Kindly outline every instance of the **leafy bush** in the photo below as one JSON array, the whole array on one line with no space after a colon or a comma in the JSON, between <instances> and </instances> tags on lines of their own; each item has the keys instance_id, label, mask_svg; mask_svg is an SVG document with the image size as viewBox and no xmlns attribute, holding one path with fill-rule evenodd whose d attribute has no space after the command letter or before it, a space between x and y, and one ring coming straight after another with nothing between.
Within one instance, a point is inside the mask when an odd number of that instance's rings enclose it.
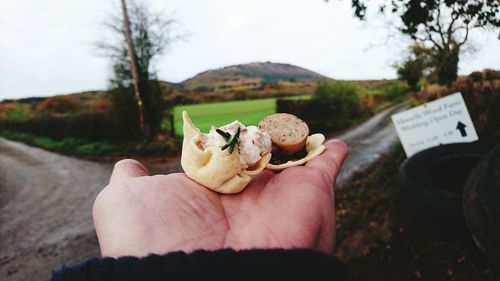
<instances>
[{"instance_id":1,"label":"leafy bush","mask_svg":"<svg viewBox=\"0 0 500 281\"><path fill-rule=\"evenodd\" d=\"M30 133L41 136L46 136L53 139L60 140L70 137L92 141L100 141L104 140L111 141L122 141L138 139L141 135L131 133L132 130L125 124L118 124L112 114L106 112L102 113L83 113L74 115L62 116L41 115L23 122L16 122L11 120L7 120L0 123L0 128L8 130Z\"/></svg>"},{"instance_id":2,"label":"leafy bush","mask_svg":"<svg viewBox=\"0 0 500 281\"><path fill-rule=\"evenodd\" d=\"M114 146L108 143L98 142L93 142L91 143L83 144L76 147L75 151L79 154L94 155L103 155L108 153L114 150Z\"/></svg>"},{"instance_id":3,"label":"leafy bush","mask_svg":"<svg viewBox=\"0 0 500 281\"><path fill-rule=\"evenodd\" d=\"M390 100L398 100L404 97L407 92L409 91L409 87L403 83L399 82L388 85L382 89L382 90L386 98Z\"/></svg>"},{"instance_id":4,"label":"leafy bush","mask_svg":"<svg viewBox=\"0 0 500 281\"><path fill-rule=\"evenodd\" d=\"M39 111L45 113L59 114L63 114L71 112L75 110L77 106L78 102L76 98L72 96L53 96L55 97L50 97L44 100L39 106Z\"/></svg>"},{"instance_id":5,"label":"leafy bush","mask_svg":"<svg viewBox=\"0 0 500 281\"><path fill-rule=\"evenodd\" d=\"M214 91L214 87L207 86L203 85L205 86L199 86L193 89L197 93L208 92L212 92Z\"/></svg>"},{"instance_id":6,"label":"leafy bush","mask_svg":"<svg viewBox=\"0 0 500 281\"><path fill-rule=\"evenodd\" d=\"M436 84L430 84L423 88L418 94L419 101L420 100L425 102L434 100L447 95L450 94L450 89L449 89L445 86L440 85Z\"/></svg>"},{"instance_id":7,"label":"leafy bush","mask_svg":"<svg viewBox=\"0 0 500 281\"><path fill-rule=\"evenodd\" d=\"M352 125L361 114L358 108L358 103L363 90L354 83L338 81L332 82L319 82L316 89L310 100L287 100L277 99L277 112L287 112L295 115L307 122L312 132L329 132L343 128Z\"/></svg>"},{"instance_id":8,"label":"leafy bush","mask_svg":"<svg viewBox=\"0 0 500 281\"><path fill-rule=\"evenodd\" d=\"M403 66L397 69L397 73L399 78L406 80L406 81L413 91L418 91L418 83L421 78L422 78L423 74L423 64L418 60L409 60L405 62L404 62Z\"/></svg>"},{"instance_id":9,"label":"leafy bush","mask_svg":"<svg viewBox=\"0 0 500 281\"><path fill-rule=\"evenodd\" d=\"M116 129L120 130L122 132L121 136L127 136L127 139L142 139L142 134L139 123L139 111L133 88L131 87L119 86L111 90L110 90L112 105L110 117L113 121ZM145 125L151 131L149 131L152 137L156 135L160 132L161 125L161 121L163 117L163 113L167 105L164 100L161 85L156 81L150 81L147 83L141 83L142 98L144 111Z\"/></svg>"},{"instance_id":10,"label":"leafy bush","mask_svg":"<svg viewBox=\"0 0 500 281\"><path fill-rule=\"evenodd\" d=\"M320 82L317 87L311 99L312 110L318 118L317 122L321 122L325 124L327 128L338 128L350 125L352 117L357 116L357 108L360 95L360 88L355 84L349 82L335 81L330 83L324 82Z\"/></svg>"},{"instance_id":11,"label":"leafy bush","mask_svg":"<svg viewBox=\"0 0 500 281\"><path fill-rule=\"evenodd\" d=\"M109 100L105 99L102 99L97 102L94 107L94 111L100 113L98 112L103 112L109 110L111 108L111 104Z\"/></svg>"},{"instance_id":12,"label":"leafy bush","mask_svg":"<svg viewBox=\"0 0 500 281\"><path fill-rule=\"evenodd\" d=\"M470 114L480 140L488 140L496 142L500 142L500 88L494 85L490 86L483 85L482 87L478 87L472 83L461 83L460 85L456 85L459 91L461 92Z\"/></svg>"},{"instance_id":13,"label":"leafy bush","mask_svg":"<svg viewBox=\"0 0 500 281\"><path fill-rule=\"evenodd\" d=\"M19 141L34 145L52 151L83 155L100 155L112 153L112 152L117 150L116 146L106 142L86 142L86 141L73 138L65 138L60 140L56 140L48 137L44 137L22 132L18 132L5 130L0 130L0 135Z\"/></svg>"},{"instance_id":14,"label":"leafy bush","mask_svg":"<svg viewBox=\"0 0 500 281\"><path fill-rule=\"evenodd\" d=\"M500 79L500 71L495 70L491 69L486 69L484 70L485 76L485 80L490 81L492 81Z\"/></svg>"},{"instance_id":15,"label":"leafy bush","mask_svg":"<svg viewBox=\"0 0 500 281\"><path fill-rule=\"evenodd\" d=\"M11 120L17 122L23 122L28 120L31 116L31 106L27 104L9 103L8 104L4 104L0 110L0 121L5 120Z\"/></svg>"},{"instance_id":16,"label":"leafy bush","mask_svg":"<svg viewBox=\"0 0 500 281\"><path fill-rule=\"evenodd\" d=\"M475 71L471 73L468 76L469 79L473 82L481 82L483 79L483 73L479 71Z\"/></svg>"},{"instance_id":17,"label":"leafy bush","mask_svg":"<svg viewBox=\"0 0 500 281\"><path fill-rule=\"evenodd\" d=\"M154 141L147 143L142 142L134 144L133 149L129 149L132 154L138 154L142 156L162 156L160 157L169 156L174 156L179 155L181 144L180 139L169 137L165 138L161 136Z\"/></svg>"}]
</instances>

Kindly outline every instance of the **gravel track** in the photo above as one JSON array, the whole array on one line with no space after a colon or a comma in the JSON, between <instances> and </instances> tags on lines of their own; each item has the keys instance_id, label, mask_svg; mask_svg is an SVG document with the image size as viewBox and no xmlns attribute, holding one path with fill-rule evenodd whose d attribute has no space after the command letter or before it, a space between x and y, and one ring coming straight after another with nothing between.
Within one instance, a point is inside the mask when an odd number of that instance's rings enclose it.
<instances>
[{"instance_id":1,"label":"gravel track","mask_svg":"<svg viewBox=\"0 0 500 281\"><path fill-rule=\"evenodd\" d=\"M19 143L0 138L0 280L48 280L52 270L64 264L70 264L99 254L91 213L93 201L100 190L107 184L112 168L112 164L86 161L53 153ZM153 173L162 170L166 172L179 170L178 163L148 165Z\"/></svg>"},{"instance_id":2,"label":"gravel track","mask_svg":"<svg viewBox=\"0 0 500 281\"><path fill-rule=\"evenodd\" d=\"M358 173L362 172L376 163L385 152L398 142L398 138L397 133L392 123L391 115L409 108L407 103L400 103L384 110L360 125L342 134L335 137L347 143L349 147L349 154L343 165L341 172L337 178L336 189L342 189L348 181Z\"/></svg>"}]
</instances>

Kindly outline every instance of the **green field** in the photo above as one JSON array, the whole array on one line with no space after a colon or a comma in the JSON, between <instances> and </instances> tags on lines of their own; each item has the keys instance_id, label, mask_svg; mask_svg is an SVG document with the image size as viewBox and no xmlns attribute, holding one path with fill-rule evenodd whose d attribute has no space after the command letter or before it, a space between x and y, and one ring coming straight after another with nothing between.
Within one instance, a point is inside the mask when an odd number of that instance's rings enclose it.
<instances>
[{"instance_id":1,"label":"green field","mask_svg":"<svg viewBox=\"0 0 500 281\"><path fill-rule=\"evenodd\" d=\"M235 120L238 120L245 125L257 125L262 118L275 112L276 105L275 98L271 98L267 99L249 100L199 104L178 106L174 108L174 123L176 134L182 135L182 111L186 110L189 114L194 124L203 132L208 132L212 125L218 127L230 123Z\"/></svg>"}]
</instances>

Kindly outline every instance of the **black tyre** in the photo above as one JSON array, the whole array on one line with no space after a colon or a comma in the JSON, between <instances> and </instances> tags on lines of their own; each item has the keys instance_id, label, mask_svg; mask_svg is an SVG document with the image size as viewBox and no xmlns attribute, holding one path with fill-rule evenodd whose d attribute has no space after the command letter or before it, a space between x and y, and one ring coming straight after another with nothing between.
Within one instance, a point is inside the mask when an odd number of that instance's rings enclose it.
<instances>
[{"instance_id":1,"label":"black tyre","mask_svg":"<svg viewBox=\"0 0 500 281\"><path fill-rule=\"evenodd\" d=\"M450 240L463 240L468 238L468 232L465 222L462 207L462 192L467 177L477 163L492 149L493 145L477 142L472 143L452 144L435 147L418 153L409 158L401 165L399 173L400 187L400 200L402 209L419 222L426 229L439 238Z\"/></svg>"},{"instance_id":2,"label":"black tyre","mask_svg":"<svg viewBox=\"0 0 500 281\"><path fill-rule=\"evenodd\" d=\"M492 264L498 273L500 273L500 144L492 152L479 163L469 176L465 185L463 200L463 208L466 222L474 241Z\"/></svg>"}]
</instances>

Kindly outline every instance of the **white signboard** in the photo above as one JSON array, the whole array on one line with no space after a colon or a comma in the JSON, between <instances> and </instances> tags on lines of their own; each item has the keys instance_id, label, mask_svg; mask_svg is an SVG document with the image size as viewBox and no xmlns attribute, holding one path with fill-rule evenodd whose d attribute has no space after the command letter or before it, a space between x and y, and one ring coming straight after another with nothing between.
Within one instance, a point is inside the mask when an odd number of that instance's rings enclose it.
<instances>
[{"instance_id":1,"label":"white signboard","mask_svg":"<svg viewBox=\"0 0 500 281\"><path fill-rule=\"evenodd\" d=\"M477 134L461 94L456 93L391 116L395 126L401 142L408 157L422 150L443 144L468 142L472 142L478 140Z\"/></svg>"}]
</instances>

